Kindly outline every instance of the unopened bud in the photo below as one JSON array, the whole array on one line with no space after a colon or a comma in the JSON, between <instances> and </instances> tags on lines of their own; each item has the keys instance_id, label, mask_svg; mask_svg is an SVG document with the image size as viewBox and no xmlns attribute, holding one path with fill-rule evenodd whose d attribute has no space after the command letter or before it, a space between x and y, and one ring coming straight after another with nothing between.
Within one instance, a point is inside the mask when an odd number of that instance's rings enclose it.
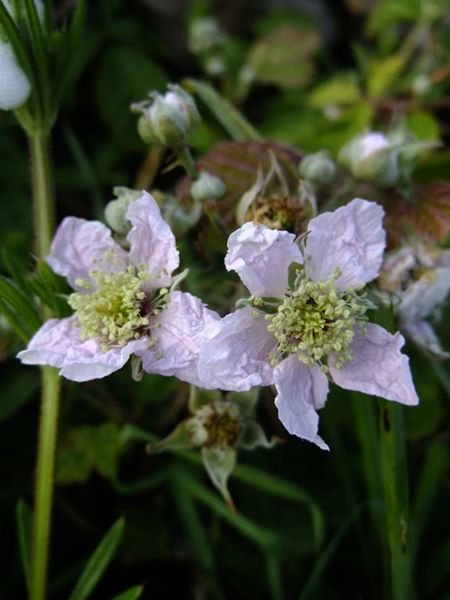
<instances>
[{"instance_id":1,"label":"unopened bud","mask_svg":"<svg viewBox=\"0 0 450 600\"><path fill-rule=\"evenodd\" d=\"M131 225L126 216L130 203L139 198L142 194L142 192L122 187L117 187L112 191L116 197L116 199L109 202L105 208L105 219L112 230L118 234L125 235L129 232Z\"/></svg>"},{"instance_id":2,"label":"unopened bud","mask_svg":"<svg viewBox=\"0 0 450 600\"><path fill-rule=\"evenodd\" d=\"M168 85L169 91L163 95L156 93L151 94L151 100L131 105L132 110L141 115L138 122L138 131L142 139L148 144L172 147L177 147L185 145L200 123L200 116L193 98L178 85Z\"/></svg>"},{"instance_id":3,"label":"unopened bud","mask_svg":"<svg viewBox=\"0 0 450 600\"><path fill-rule=\"evenodd\" d=\"M210 17L209 17L194 20L189 29L189 49L195 54L202 54L218 48L220 46L226 41L226 36L215 19Z\"/></svg>"},{"instance_id":4,"label":"unopened bud","mask_svg":"<svg viewBox=\"0 0 450 600\"><path fill-rule=\"evenodd\" d=\"M223 196L226 190L225 186L222 180L206 171L202 171L196 181L191 185L191 194L194 199L199 202L214 199L218 199Z\"/></svg>"},{"instance_id":5,"label":"unopened bud","mask_svg":"<svg viewBox=\"0 0 450 600\"><path fill-rule=\"evenodd\" d=\"M334 162L330 157L327 151L323 150L312 154L306 155L302 160L299 167L299 172L301 176L314 186L324 185L330 182L334 177L336 173L336 167Z\"/></svg>"},{"instance_id":6,"label":"unopened bud","mask_svg":"<svg viewBox=\"0 0 450 600\"><path fill-rule=\"evenodd\" d=\"M338 156L338 161L352 173L352 175L358 179L375 183L383 187L388 187L396 183L400 176L399 167L399 156L398 151L386 135L379 132L369 132L357 136L344 146Z\"/></svg>"},{"instance_id":7,"label":"unopened bud","mask_svg":"<svg viewBox=\"0 0 450 600\"><path fill-rule=\"evenodd\" d=\"M27 77L17 60L12 47L9 43L0 41L0 109L7 110L12 110L24 104L27 100L31 91L31 87Z\"/></svg>"}]
</instances>

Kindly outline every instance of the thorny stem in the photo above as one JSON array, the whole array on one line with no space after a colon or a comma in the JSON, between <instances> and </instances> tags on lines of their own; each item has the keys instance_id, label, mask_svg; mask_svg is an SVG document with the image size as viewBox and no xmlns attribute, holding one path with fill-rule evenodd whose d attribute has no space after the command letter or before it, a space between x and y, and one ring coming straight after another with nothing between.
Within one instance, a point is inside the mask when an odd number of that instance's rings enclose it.
<instances>
[{"instance_id":1,"label":"thorny stem","mask_svg":"<svg viewBox=\"0 0 450 600\"><path fill-rule=\"evenodd\" d=\"M381 464L386 510L386 529L390 552L390 577L392 593L392 600L409 600L411 596L411 580L408 490L408 476L402 407L390 402L381 402L380 407L380 430Z\"/></svg>"},{"instance_id":2,"label":"thorny stem","mask_svg":"<svg viewBox=\"0 0 450 600\"><path fill-rule=\"evenodd\" d=\"M60 379L56 370L50 367L42 367L42 385L41 408L38 443L38 450L32 547L31 568L31 586L30 595L32 600L45 600L46 595L53 489L55 451L56 447L59 403ZM54 206L51 182L49 155L49 137L39 132L30 135L35 224L36 252L39 259L44 260L50 248L54 219ZM43 309L43 317L49 317L48 309Z\"/></svg>"}]
</instances>

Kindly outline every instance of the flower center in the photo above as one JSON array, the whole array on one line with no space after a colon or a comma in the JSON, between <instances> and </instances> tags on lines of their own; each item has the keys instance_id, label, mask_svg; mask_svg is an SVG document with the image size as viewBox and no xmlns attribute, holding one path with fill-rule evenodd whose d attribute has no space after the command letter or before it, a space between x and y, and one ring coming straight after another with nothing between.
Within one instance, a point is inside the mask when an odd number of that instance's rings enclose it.
<instances>
[{"instance_id":1,"label":"flower center","mask_svg":"<svg viewBox=\"0 0 450 600\"><path fill-rule=\"evenodd\" d=\"M337 273L326 282L313 282L308 280L303 271L298 271L292 290L287 291L275 314L265 315L269 322L268 329L273 333L278 343L276 351L270 358L272 364L276 365L282 357L293 353L303 362L311 366L319 363L323 371L327 369L324 361L329 353L333 353L335 358L334 367L340 368L351 359L351 347L354 337L354 332L356 324L363 324L366 319L365 314L368 307L363 298L358 297L354 290L341 291L336 288Z\"/></svg>"},{"instance_id":2,"label":"flower center","mask_svg":"<svg viewBox=\"0 0 450 600\"><path fill-rule=\"evenodd\" d=\"M203 445L207 447L226 446L232 447L236 445L240 433L242 429L242 419L237 407L227 402L221 401L216 401L203 407L196 413L195 417L201 425L205 433L205 440Z\"/></svg>"},{"instance_id":3,"label":"flower center","mask_svg":"<svg viewBox=\"0 0 450 600\"><path fill-rule=\"evenodd\" d=\"M73 308L81 326L81 339L95 339L100 342L105 352L113 346L124 346L131 340L140 338L144 333L148 333L149 318L152 313L152 303L142 288L142 284L149 279L148 274L131 266L125 271L117 273L107 273L95 270L91 271L90 275L97 285L91 293L72 293L69 299L69 304ZM78 280L77 284L89 290L92 286L87 280Z\"/></svg>"}]
</instances>

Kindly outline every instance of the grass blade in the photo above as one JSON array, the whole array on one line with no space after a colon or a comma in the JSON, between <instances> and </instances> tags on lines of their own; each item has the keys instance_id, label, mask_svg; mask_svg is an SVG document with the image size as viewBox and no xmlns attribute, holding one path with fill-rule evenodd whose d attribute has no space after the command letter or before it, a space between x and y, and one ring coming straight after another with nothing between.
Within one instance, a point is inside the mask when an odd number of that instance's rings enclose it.
<instances>
[{"instance_id":1,"label":"grass blade","mask_svg":"<svg viewBox=\"0 0 450 600\"><path fill-rule=\"evenodd\" d=\"M86 600L90 595L112 560L116 552L122 537L124 528L124 520L121 518L114 524L97 547L89 560L68 600Z\"/></svg>"}]
</instances>

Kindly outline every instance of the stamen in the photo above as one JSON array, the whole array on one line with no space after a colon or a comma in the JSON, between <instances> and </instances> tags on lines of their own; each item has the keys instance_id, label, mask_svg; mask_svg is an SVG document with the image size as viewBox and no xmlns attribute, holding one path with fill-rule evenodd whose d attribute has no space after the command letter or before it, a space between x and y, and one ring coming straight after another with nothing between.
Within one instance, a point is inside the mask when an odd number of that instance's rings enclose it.
<instances>
[{"instance_id":1,"label":"stamen","mask_svg":"<svg viewBox=\"0 0 450 600\"><path fill-rule=\"evenodd\" d=\"M132 340L148 334L150 316L161 310L161 305L165 303L167 296L164 292L153 301L143 290L143 283L149 280L149 274L130 265L127 270L117 273L107 273L95 270L91 271L90 276L97 284L91 293L72 293L69 299L69 304L73 308L81 326L81 339L94 339L100 342L105 352L114 346L123 346ZM86 290L91 289L85 285Z\"/></svg>"},{"instance_id":2,"label":"stamen","mask_svg":"<svg viewBox=\"0 0 450 600\"><path fill-rule=\"evenodd\" d=\"M336 368L340 368L351 359L351 347L354 337L355 326L365 322L367 306L363 298L357 296L355 290L347 290L343 291L336 289L337 272L326 282L312 282L307 279L303 270L298 270L292 290L287 291L275 314L267 314L266 318L269 322L268 328L274 335L278 342L276 351L268 358L274 367L281 359L290 354L294 354L303 362L311 366L317 364L326 372L326 360L329 353L334 353Z\"/></svg>"}]
</instances>

